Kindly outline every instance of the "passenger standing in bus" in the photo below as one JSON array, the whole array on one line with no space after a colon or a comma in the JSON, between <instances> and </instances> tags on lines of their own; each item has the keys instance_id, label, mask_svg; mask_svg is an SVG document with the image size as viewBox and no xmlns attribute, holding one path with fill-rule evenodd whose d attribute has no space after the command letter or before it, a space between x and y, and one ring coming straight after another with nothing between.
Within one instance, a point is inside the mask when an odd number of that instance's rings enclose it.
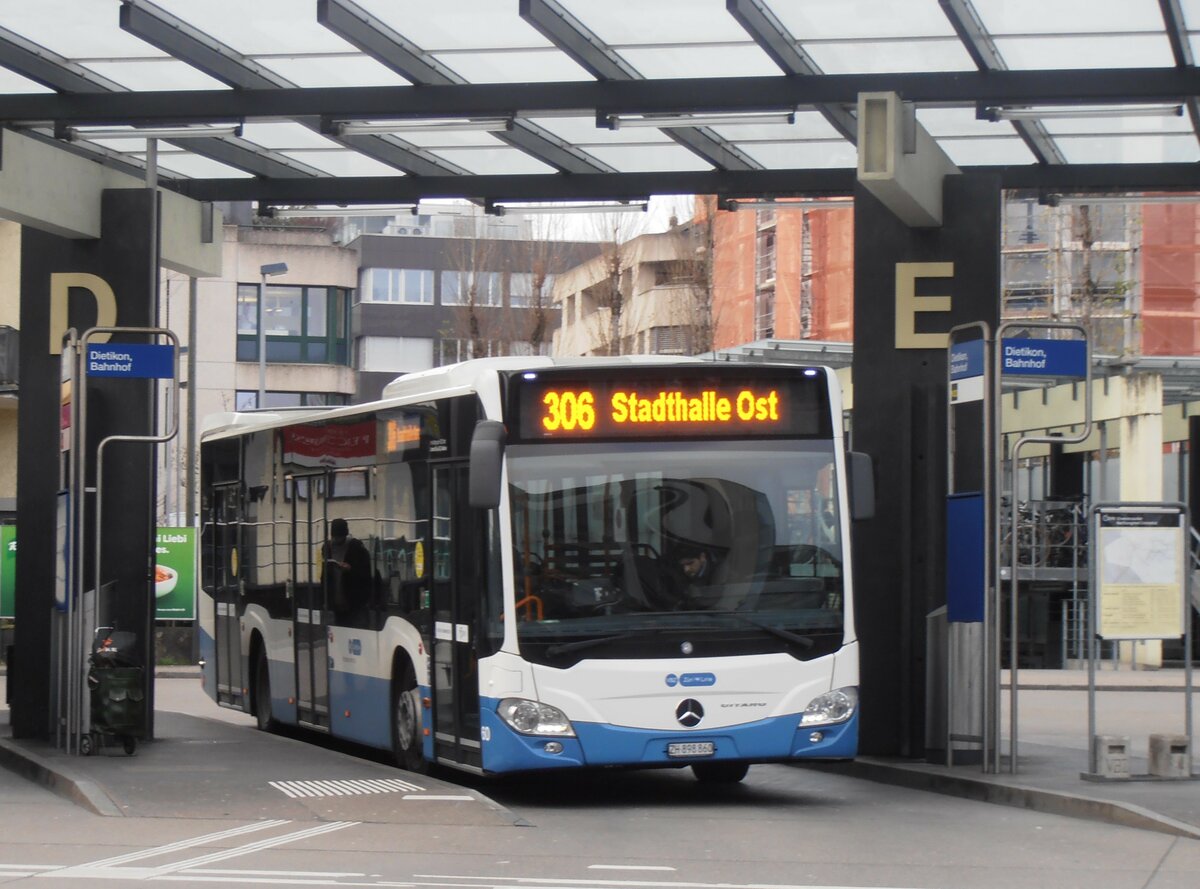
<instances>
[{"instance_id":1,"label":"passenger standing in bus","mask_svg":"<svg viewBox=\"0 0 1200 889\"><path fill-rule=\"evenodd\" d=\"M330 538L323 544L323 556L326 568L326 603L334 611L335 617L340 623L352 622L368 605L371 576L371 561L369 552L362 542L349 534L348 524L345 519L337 518L330 523Z\"/></svg>"}]
</instances>

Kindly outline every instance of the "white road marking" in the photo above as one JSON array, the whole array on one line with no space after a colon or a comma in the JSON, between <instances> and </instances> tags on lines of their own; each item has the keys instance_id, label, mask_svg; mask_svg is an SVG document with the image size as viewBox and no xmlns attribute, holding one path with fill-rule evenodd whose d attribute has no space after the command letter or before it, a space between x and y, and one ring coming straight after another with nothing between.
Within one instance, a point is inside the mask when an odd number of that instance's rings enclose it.
<instances>
[{"instance_id":1,"label":"white road marking","mask_svg":"<svg viewBox=\"0 0 1200 889\"><path fill-rule=\"evenodd\" d=\"M652 871L676 871L676 868L669 866L637 865L621 865L599 864L593 864L588 866L589 870Z\"/></svg>"},{"instance_id":2,"label":"white road marking","mask_svg":"<svg viewBox=\"0 0 1200 889\"><path fill-rule=\"evenodd\" d=\"M214 842L237 836L281 826L291 822L285 820L266 820L238 827L131 853L90 862L75 867L88 868L106 868L141 860Z\"/></svg>"},{"instance_id":3,"label":"white road marking","mask_svg":"<svg viewBox=\"0 0 1200 889\"><path fill-rule=\"evenodd\" d=\"M423 794L406 794L402 799L425 800L458 801L474 801L475 798L469 795L445 795Z\"/></svg>"},{"instance_id":4,"label":"white road marking","mask_svg":"<svg viewBox=\"0 0 1200 889\"><path fill-rule=\"evenodd\" d=\"M640 881L564 879L492 875L478 876L457 875L413 874L414 881L427 880L438 880L439 882L424 883L414 882L413 886L454 886L493 889L510 889L515 884L566 886L666 887L670 889L866 889L866 887L801 884L733 883L712 883L681 881L658 882L650 881ZM904 889L904 887L871 887L871 889ZM455 884L442 881L467 881Z\"/></svg>"},{"instance_id":5,"label":"white road marking","mask_svg":"<svg viewBox=\"0 0 1200 889\"><path fill-rule=\"evenodd\" d=\"M220 861L333 832L357 825L360 822L332 822L233 848L212 853L154 869L156 876L163 875Z\"/></svg>"},{"instance_id":6,"label":"white road marking","mask_svg":"<svg viewBox=\"0 0 1200 889\"><path fill-rule=\"evenodd\" d=\"M269 785L282 792L290 798L347 796L405 792L423 792L425 788L400 779L357 779L319 780L289 780L269 781Z\"/></svg>"}]
</instances>

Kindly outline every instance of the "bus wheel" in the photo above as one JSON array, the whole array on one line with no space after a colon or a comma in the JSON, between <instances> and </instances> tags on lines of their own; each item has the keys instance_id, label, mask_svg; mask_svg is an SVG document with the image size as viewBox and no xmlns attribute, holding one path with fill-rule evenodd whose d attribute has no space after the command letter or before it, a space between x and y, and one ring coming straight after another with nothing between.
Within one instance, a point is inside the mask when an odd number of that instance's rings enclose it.
<instances>
[{"instance_id":1,"label":"bus wheel","mask_svg":"<svg viewBox=\"0 0 1200 889\"><path fill-rule=\"evenodd\" d=\"M272 713L269 667L268 661L264 650L260 649L256 660L255 673L255 682L254 707L257 726L260 730L269 732L274 730L277 725Z\"/></svg>"},{"instance_id":2,"label":"bus wheel","mask_svg":"<svg viewBox=\"0 0 1200 889\"><path fill-rule=\"evenodd\" d=\"M395 760L400 767L410 772L425 773L429 768L423 754L421 728L421 702L414 671L410 663L405 662L404 666L396 675L393 681L393 749Z\"/></svg>"},{"instance_id":3,"label":"bus wheel","mask_svg":"<svg viewBox=\"0 0 1200 889\"><path fill-rule=\"evenodd\" d=\"M748 774L749 764L740 762L708 762L693 764L691 767L697 780L703 783L738 783Z\"/></svg>"}]
</instances>

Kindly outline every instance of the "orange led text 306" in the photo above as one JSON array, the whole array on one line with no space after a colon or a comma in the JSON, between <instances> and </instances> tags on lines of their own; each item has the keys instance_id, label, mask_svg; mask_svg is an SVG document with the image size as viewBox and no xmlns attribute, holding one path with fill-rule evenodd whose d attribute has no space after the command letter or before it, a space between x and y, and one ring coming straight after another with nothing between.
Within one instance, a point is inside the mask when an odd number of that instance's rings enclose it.
<instances>
[{"instance_id":1,"label":"orange led text 306","mask_svg":"<svg viewBox=\"0 0 1200 889\"><path fill-rule=\"evenodd\" d=\"M780 420L778 391L772 389L765 393L743 388L735 397L728 397L713 390L704 390L690 396L678 391L660 391L653 397L640 395L635 391L617 391L610 396L610 419L615 424L665 423L670 424L743 422L775 422ZM546 410L541 423L547 431L590 431L596 423L595 396L590 390L578 391L549 391L542 397Z\"/></svg>"}]
</instances>

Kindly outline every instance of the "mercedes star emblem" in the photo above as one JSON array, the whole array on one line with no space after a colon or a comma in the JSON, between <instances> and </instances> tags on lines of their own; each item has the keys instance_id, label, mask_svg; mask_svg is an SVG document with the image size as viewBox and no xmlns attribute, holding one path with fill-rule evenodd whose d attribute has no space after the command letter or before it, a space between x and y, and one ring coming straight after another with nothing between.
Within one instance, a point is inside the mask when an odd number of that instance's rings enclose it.
<instances>
[{"instance_id":1,"label":"mercedes star emblem","mask_svg":"<svg viewBox=\"0 0 1200 889\"><path fill-rule=\"evenodd\" d=\"M685 727L693 727L699 724L703 718L704 714L704 709L700 702L694 699L684 699L677 707L675 713L678 722Z\"/></svg>"}]
</instances>

